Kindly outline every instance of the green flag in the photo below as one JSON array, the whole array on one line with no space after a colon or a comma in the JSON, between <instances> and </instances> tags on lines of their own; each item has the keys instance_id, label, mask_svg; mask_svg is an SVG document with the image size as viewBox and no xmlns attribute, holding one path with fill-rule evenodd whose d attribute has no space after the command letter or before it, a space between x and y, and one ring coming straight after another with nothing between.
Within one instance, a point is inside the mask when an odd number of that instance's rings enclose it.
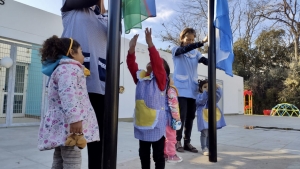
<instances>
[{"instance_id":1,"label":"green flag","mask_svg":"<svg viewBox=\"0 0 300 169\"><path fill-rule=\"evenodd\" d=\"M122 9L123 17L124 21L125 31L126 34L130 33L130 30L134 28L137 28L142 29L142 24L140 23L150 17L156 17L156 13L155 0L122 0Z\"/></svg>"}]
</instances>

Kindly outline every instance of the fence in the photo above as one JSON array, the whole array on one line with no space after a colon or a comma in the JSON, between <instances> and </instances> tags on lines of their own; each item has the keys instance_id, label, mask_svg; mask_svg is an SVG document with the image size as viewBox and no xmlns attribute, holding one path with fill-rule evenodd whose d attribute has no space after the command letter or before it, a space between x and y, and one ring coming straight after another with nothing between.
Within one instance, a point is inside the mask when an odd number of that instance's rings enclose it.
<instances>
[{"instance_id":1,"label":"fence","mask_svg":"<svg viewBox=\"0 0 300 169\"><path fill-rule=\"evenodd\" d=\"M0 39L0 60L4 57L9 57L13 60L13 64L10 68L0 67L0 127L17 126L39 125L44 106L44 95L45 91L44 87L45 81L43 74L41 72L41 67L42 67L39 54L39 50L40 46L13 41L5 39Z\"/></svg>"}]
</instances>

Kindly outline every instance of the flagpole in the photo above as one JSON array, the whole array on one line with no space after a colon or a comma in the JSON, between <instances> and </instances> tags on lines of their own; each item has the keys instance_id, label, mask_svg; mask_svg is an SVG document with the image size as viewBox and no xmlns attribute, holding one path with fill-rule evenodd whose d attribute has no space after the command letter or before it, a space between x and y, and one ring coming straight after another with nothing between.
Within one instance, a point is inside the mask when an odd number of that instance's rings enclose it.
<instances>
[{"instance_id":1,"label":"flagpole","mask_svg":"<svg viewBox=\"0 0 300 169\"><path fill-rule=\"evenodd\" d=\"M212 162L217 162L217 141L216 120L216 44L215 37L214 14L214 8L215 4L214 0L209 0L208 4L209 14L208 18L209 28L208 27L209 34L208 39L209 43L208 60L208 86L209 84L208 91L208 103L209 103L208 108L209 116L208 115L209 126L208 124L209 132L209 161Z\"/></svg>"},{"instance_id":2,"label":"flagpole","mask_svg":"<svg viewBox=\"0 0 300 169\"><path fill-rule=\"evenodd\" d=\"M121 20L121 0L109 0L108 20L108 33L107 52L106 75L105 104L103 132L102 149L102 169L116 169L117 157L117 146L118 124L118 117L119 95L119 87L120 55L120 48L121 30L120 26Z\"/></svg>"}]
</instances>

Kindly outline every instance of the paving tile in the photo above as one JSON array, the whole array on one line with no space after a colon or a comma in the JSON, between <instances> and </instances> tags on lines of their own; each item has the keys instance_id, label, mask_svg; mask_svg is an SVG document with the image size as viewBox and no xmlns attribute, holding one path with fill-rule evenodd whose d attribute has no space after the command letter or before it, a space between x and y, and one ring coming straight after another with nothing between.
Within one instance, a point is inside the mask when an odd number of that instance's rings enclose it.
<instances>
[{"instance_id":1,"label":"paving tile","mask_svg":"<svg viewBox=\"0 0 300 169\"><path fill-rule=\"evenodd\" d=\"M280 144L269 142L271 143L265 142L261 143L263 142L255 144L254 144L248 147L249 148L256 149L267 150L274 151L278 151L285 146L284 144Z\"/></svg>"},{"instance_id":2,"label":"paving tile","mask_svg":"<svg viewBox=\"0 0 300 169\"><path fill-rule=\"evenodd\" d=\"M15 156L15 157L3 160L0 161L1 167L1 168L6 169L13 169L17 168L24 167L37 164L37 163L27 159L23 157L21 157Z\"/></svg>"},{"instance_id":3,"label":"paving tile","mask_svg":"<svg viewBox=\"0 0 300 169\"><path fill-rule=\"evenodd\" d=\"M8 159L14 158L15 156L16 155L6 150L2 149L0 149L0 164L1 166L1 161L3 161L3 162Z\"/></svg>"},{"instance_id":4,"label":"paving tile","mask_svg":"<svg viewBox=\"0 0 300 169\"><path fill-rule=\"evenodd\" d=\"M13 168L16 169L50 169L49 166L48 166L41 164L35 164L33 165L26 165L21 167Z\"/></svg>"}]
</instances>

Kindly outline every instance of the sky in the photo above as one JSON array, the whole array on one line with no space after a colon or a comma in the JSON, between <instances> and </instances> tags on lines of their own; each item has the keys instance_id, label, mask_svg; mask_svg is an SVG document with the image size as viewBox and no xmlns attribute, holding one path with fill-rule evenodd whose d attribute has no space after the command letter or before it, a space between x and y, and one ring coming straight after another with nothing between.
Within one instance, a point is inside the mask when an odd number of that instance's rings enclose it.
<instances>
[{"instance_id":1,"label":"sky","mask_svg":"<svg viewBox=\"0 0 300 169\"><path fill-rule=\"evenodd\" d=\"M153 18L149 18L145 21L142 23L143 29L147 27L152 28L153 42L157 48L167 49L169 45L173 46L170 43L166 42L162 42L159 37L159 32L163 31L163 27L161 25L162 23L167 22L172 19L175 14L176 16L176 12L175 10L177 6L176 3L180 1L178 0L156 0L156 3L157 17ZM45 11L59 15L61 15L60 10L60 9L62 5L62 0L14 0L16 1ZM134 29L132 30L131 30L130 34L123 34L122 37L124 37L128 39L132 38L134 34L138 34L140 35L138 41L139 42L145 44L146 44L143 30L139 29ZM108 10L108 0L105 0L105 5Z\"/></svg>"}]
</instances>

